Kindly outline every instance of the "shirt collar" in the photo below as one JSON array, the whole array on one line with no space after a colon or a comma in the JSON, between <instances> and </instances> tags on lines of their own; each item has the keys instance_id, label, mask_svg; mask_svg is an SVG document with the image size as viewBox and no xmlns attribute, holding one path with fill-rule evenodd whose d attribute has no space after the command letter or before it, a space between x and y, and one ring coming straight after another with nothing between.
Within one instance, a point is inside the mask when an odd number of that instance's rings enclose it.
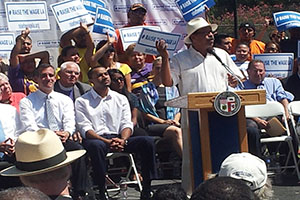
<instances>
[{"instance_id":1,"label":"shirt collar","mask_svg":"<svg viewBox=\"0 0 300 200\"><path fill-rule=\"evenodd\" d=\"M108 89L108 93L106 97L102 98L94 89L93 87L91 90L91 94L94 99L101 98L99 99L104 99L110 97L111 97L111 95L112 91L111 91L109 87Z\"/></svg>"},{"instance_id":2,"label":"shirt collar","mask_svg":"<svg viewBox=\"0 0 300 200\"><path fill-rule=\"evenodd\" d=\"M36 92L38 96L38 97L42 98L46 98L47 96L52 97L53 95L53 90L51 93L47 94L40 90L37 90Z\"/></svg>"},{"instance_id":3,"label":"shirt collar","mask_svg":"<svg viewBox=\"0 0 300 200\"><path fill-rule=\"evenodd\" d=\"M191 47L188 49L192 55L194 55L202 58L203 60L204 58L204 56L199 52L195 49L194 50L193 46L189 46Z\"/></svg>"}]
</instances>

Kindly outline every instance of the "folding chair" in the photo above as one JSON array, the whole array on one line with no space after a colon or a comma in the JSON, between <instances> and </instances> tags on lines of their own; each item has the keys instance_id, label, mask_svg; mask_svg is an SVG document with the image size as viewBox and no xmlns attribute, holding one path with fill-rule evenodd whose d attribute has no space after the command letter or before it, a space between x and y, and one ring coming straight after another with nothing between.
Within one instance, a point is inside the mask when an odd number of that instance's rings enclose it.
<instances>
[{"instance_id":1,"label":"folding chair","mask_svg":"<svg viewBox=\"0 0 300 200\"><path fill-rule=\"evenodd\" d=\"M297 123L294 118L300 116L300 101L292 101L294 102L290 102L288 106L288 110L289 110L290 117L292 124L293 129L295 134L298 141L298 144L300 144L299 141L299 135L300 133L298 133L297 128Z\"/></svg>"},{"instance_id":2,"label":"folding chair","mask_svg":"<svg viewBox=\"0 0 300 200\"><path fill-rule=\"evenodd\" d=\"M284 116L283 117L284 123L286 130L287 135L283 135L274 137L265 138L261 138L261 143L285 142L288 144L289 150L286 160L286 162L284 166L279 169L295 168L297 175L297 176L300 181L300 175L296 158L295 152L293 148L292 139L289 128L284 108L282 104L276 101L272 102L268 102L267 104L257 105L253 105L245 106L245 114L247 118L262 117L272 117L280 115ZM294 165L290 166L288 166L288 162L291 154L293 159Z\"/></svg>"},{"instance_id":3,"label":"folding chair","mask_svg":"<svg viewBox=\"0 0 300 200\"><path fill-rule=\"evenodd\" d=\"M109 153L106 155L106 159L107 159L110 161L118 157L127 157L129 160L130 165L125 178L126 182L124 182L128 185L129 184L137 184L139 188L140 191L142 191L142 186L141 181L139 177L133 156L131 153L120 152L116 152L114 153ZM114 183L114 182L107 174L106 177L106 181L113 185L115 187L111 189L107 189L107 192L114 191L119 191L120 189L118 185L119 184ZM136 179L135 181L131 181L130 178L130 176L133 169L133 171L136 177Z\"/></svg>"}]
</instances>

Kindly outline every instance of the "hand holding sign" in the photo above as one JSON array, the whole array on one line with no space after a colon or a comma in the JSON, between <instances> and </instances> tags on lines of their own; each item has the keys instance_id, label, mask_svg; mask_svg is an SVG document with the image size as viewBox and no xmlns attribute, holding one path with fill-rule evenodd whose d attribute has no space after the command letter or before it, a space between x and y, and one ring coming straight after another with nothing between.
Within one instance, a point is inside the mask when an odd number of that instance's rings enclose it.
<instances>
[{"instance_id":1,"label":"hand holding sign","mask_svg":"<svg viewBox=\"0 0 300 200\"><path fill-rule=\"evenodd\" d=\"M167 45L165 41L163 40L158 40L160 41L156 41L156 48L160 56L161 55L163 57L164 57L168 58L169 56L167 49Z\"/></svg>"}]
</instances>

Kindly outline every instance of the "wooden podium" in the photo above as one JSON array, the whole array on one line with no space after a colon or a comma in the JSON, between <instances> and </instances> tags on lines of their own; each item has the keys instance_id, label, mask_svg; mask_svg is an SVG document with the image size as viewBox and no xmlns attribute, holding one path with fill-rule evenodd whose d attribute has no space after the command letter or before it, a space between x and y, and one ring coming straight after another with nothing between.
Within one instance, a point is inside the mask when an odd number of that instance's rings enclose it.
<instances>
[{"instance_id":1,"label":"wooden podium","mask_svg":"<svg viewBox=\"0 0 300 200\"><path fill-rule=\"evenodd\" d=\"M266 103L266 94L265 90L242 90L234 92L241 98L241 109L236 115L229 117L225 117L219 114L215 111L213 103L215 98L218 94L217 92L190 93L187 95L173 99L165 103L166 106L184 108L182 109L187 109L187 133L183 131L183 134L188 134L190 159L190 169L192 176L192 188L195 189L202 181L207 179L209 174L218 172L222 162L226 157L232 153L243 152L248 152L247 134L246 130L245 105L262 104Z\"/></svg>"}]
</instances>

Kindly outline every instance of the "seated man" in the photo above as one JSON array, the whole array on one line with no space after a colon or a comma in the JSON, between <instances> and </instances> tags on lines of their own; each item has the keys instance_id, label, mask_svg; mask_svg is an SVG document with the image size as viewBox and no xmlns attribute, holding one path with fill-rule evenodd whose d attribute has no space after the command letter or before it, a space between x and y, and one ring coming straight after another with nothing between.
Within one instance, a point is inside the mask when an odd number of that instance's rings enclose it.
<instances>
[{"instance_id":1,"label":"seated man","mask_svg":"<svg viewBox=\"0 0 300 200\"><path fill-rule=\"evenodd\" d=\"M266 89L266 97L267 101L277 101L281 103L284 107L287 118L289 118L288 105L289 101L292 101L294 97L291 93L285 91L282 86L281 82L277 78L265 77L266 73L265 68L263 61L259 60L253 60L249 63L247 71L249 79L244 82L245 89ZM251 119L247 119L247 128L249 144L249 152L261 158L260 141L260 128L266 129L269 123L265 119L257 118L253 118ZM296 142L296 140L293 141Z\"/></svg>"},{"instance_id":2,"label":"seated man","mask_svg":"<svg viewBox=\"0 0 300 200\"><path fill-rule=\"evenodd\" d=\"M49 54L47 51L43 51L35 53L30 53L32 45L32 39L28 36L30 32L29 29L25 29L16 39L16 43L12 50L10 57L10 64L8 72L8 75L10 83L14 92L22 92L27 95L35 91L37 86L33 79L33 73L35 69L36 64L35 63L35 58L40 59L40 63L49 63Z\"/></svg>"},{"instance_id":3,"label":"seated man","mask_svg":"<svg viewBox=\"0 0 300 200\"><path fill-rule=\"evenodd\" d=\"M6 176L15 177L19 176L24 185L36 188L38 189L53 199L72 199L69 192L69 186L68 181L71 175L71 170L70 163L81 157L85 154L86 150L77 150L69 152L65 151L61 141L54 132L47 129L40 129L36 131L28 131L20 135L15 145L16 153L16 165L1 171L1 176Z\"/></svg>"},{"instance_id":4,"label":"seated man","mask_svg":"<svg viewBox=\"0 0 300 200\"><path fill-rule=\"evenodd\" d=\"M70 98L63 94L53 91L54 84L56 80L54 67L49 64L41 64L36 68L34 77L40 88L36 92L32 93L20 101L20 118L25 131L36 131L41 128L47 128L55 132L61 140L66 150L70 151L73 150L84 149L81 145L75 142L70 139L75 130L75 121L74 104ZM85 195L87 180L87 173L85 160L84 156L72 164L73 175L71 178L71 182L74 189L74 196L81 196Z\"/></svg>"},{"instance_id":5,"label":"seated man","mask_svg":"<svg viewBox=\"0 0 300 200\"><path fill-rule=\"evenodd\" d=\"M80 69L79 65L74 62L70 61L68 61L63 63L60 67L60 71L58 73L60 79L57 80L54 85L54 91L64 94L68 96L75 102L75 99L79 97L91 89L91 86L87 84L83 83L79 81L78 80L80 73Z\"/></svg>"},{"instance_id":6,"label":"seated man","mask_svg":"<svg viewBox=\"0 0 300 200\"><path fill-rule=\"evenodd\" d=\"M9 80L7 76L5 74L1 73L0 74L0 89L2 92L2 98L0 101L2 103L9 104L15 107L19 113L19 104L20 100L26 96L24 93L20 92L12 92L12 88L9 82Z\"/></svg>"},{"instance_id":7,"label":"seated man","mask_svg":"<svg viewBox=\"0 0 300 200\"><path fill-rule=\"evenodd\" d=\"M14 157L15 147L15 141L18 136L18 133L21 128L21 124L19 119L19 115L15 107L12 106L7 104L0 103L0 108L1 112L0 117L0 170L1 170L11 165L15 161ZM9 178L0 176L0 189L17 186L21 184L18 179L14 178ZM0 102L2 98L2 93L0 89Z\"/></svg>"},{"instance_id":8,"label":"seated man","mask_svg":"<svg viewBox=\"0 0 300 200\"><path fill-rule=\"evenodd\" d=\"M141 162L143 182L142 181L143 189L141 195L141 199L150 199L150 195L151 179L156 178L155 157L154 141L151 137L143 136L130 137L133 130L133 124L131 121L131 113L129 103L126 97L116 92L109 89L109 87L111 80L106 68L99 66L89 70L88 74L89 80L94 86L89 92L78 98L75 102L76 121L83 138L83 145L87 150L91 158L92 166L94 173L94 177L99 187L100 199L106 199L105 192L105 180L106 166L105 161L106 155L109 151L118 152L132 152L141 154Z\"/></svg>"}]
</instances>

